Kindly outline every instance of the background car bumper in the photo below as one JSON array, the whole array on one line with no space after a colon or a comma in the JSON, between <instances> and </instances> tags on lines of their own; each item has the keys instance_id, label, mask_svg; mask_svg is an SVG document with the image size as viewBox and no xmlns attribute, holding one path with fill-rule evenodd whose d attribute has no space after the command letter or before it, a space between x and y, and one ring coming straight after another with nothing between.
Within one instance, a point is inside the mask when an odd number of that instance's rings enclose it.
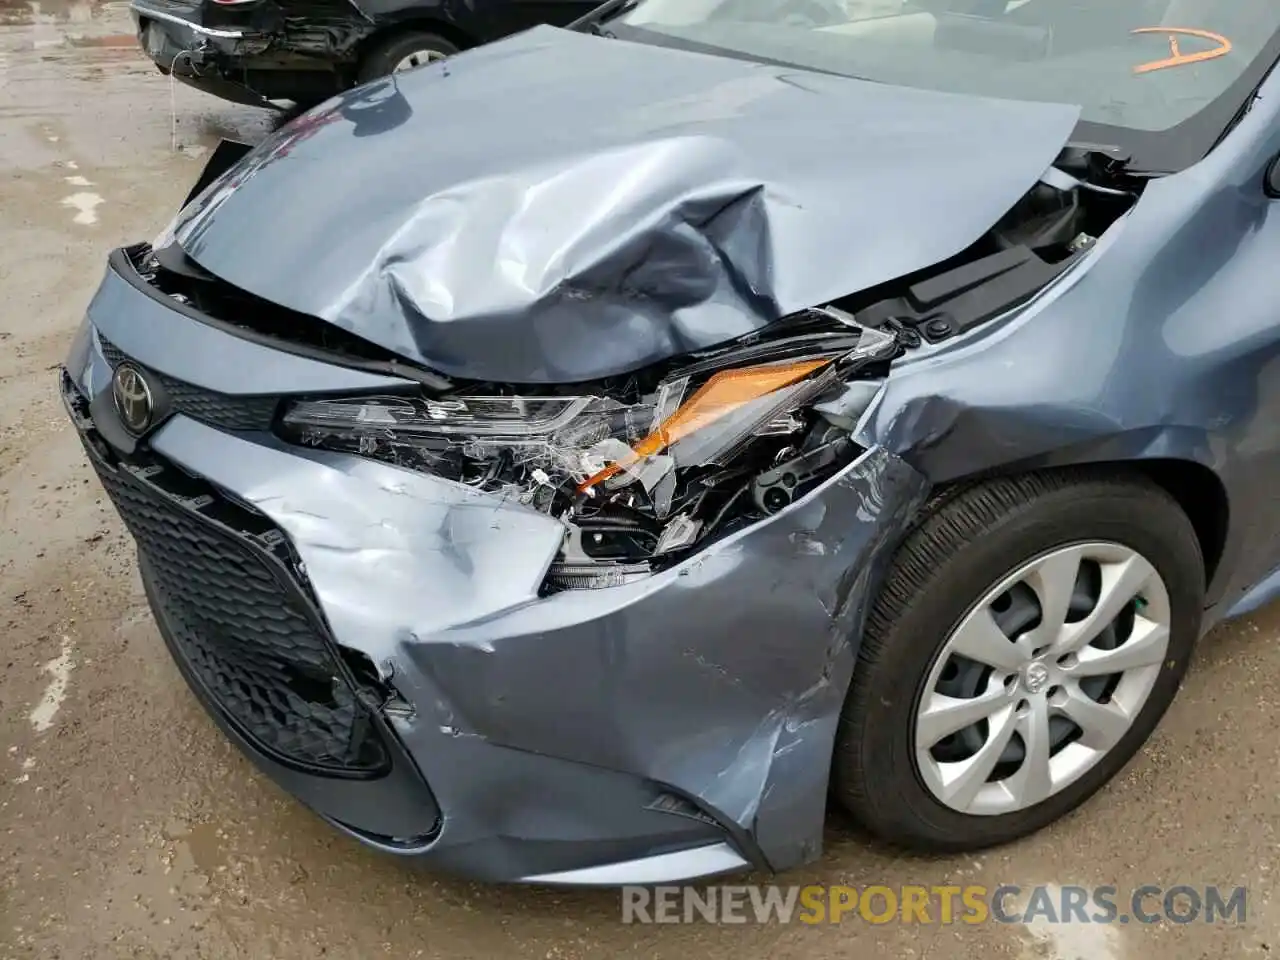
<instances>
[{"instance_id":1,"label":"background car bumper","mask_svg":"<svg viewBox=\"0 0 1280 960\"><path fill-rule=\"evenodd\" d=\"M163 75L170 75L188 85L226 100L251 106L270 107L275 94L259 84L252 87L241 79L255 57L270 46L270 38L249 27L225 24L207 25L200 22L199 6L159 0L135 0L131 7L141 47Z\"/></svg>"},{"instance_id":2,"label":"background car bumper","mask_svg":"<svg viewBox=\"0 0 1280 960\"><path fill-rule=\"evenodd\" d=\"M552 519L433 477L355 458L289 447L266 433L215 429L189 409L170 418L149 440L155 455L271 520L300 560L328 641L373 663L397 707L378 710L393 752L404 751L407 780L346 783L342 799L324 776L301 779L237 736L260 767L309 805L367 842L485 879L620 883L681 879L747 865L783 870L820 853L831 750L863 618L880 571L927 491L924 481L902 461L874 449L802 501L662 574L626 587L538 596L542 580L560 542L562 528ZM193 387L232 398L271 387L283 393L311 390L331 371L331 389L344 389L355 374L229 337L174 312L109 271L67 367L77 390L90 400L106 390L112 361L103 348ZM385 810L415 807L422 821L439 825L407 838L404 817L388 830ZM399 792L397 804L379 798L386 788Z\"/></svg>"}]
</instances>

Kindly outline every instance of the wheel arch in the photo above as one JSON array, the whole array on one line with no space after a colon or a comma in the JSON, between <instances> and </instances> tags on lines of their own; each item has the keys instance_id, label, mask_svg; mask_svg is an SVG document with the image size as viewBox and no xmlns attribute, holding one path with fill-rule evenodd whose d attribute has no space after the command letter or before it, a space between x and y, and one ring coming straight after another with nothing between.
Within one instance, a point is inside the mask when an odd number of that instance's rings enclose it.
<instances>
[{"instance_id":1,"label":"wheel arch","mask_svg":"<svg viewBox=\"0 0 1280 960\"><path fill-rule=\"evenodd\" d=\"M1084 467L1121 474L1127 473L1145 478L1169 494L1187 516L1195 532L1205 566L1206 599L1211 605L1221 597L1231 566L1227 559L1234 546L1229 488L1222 475L1222 467L1209 453L1216 447L1202 431L1190 429L1171 428L1154 431L1140 430L1107 438L1082 446L1073 446L1015 462L986 466L970 474L937 482L936 490L943 495L949 490L992 477Z\"/></svg>"},{"instance_id":2,"label":"wheel arch","mask_svg":"<svg viewBox=\"0 0 1280 960\"><path fill-rule=\"evenodd\" d=\"M1206 583L1214 583L1221 568L1227 541L1230 515L1228 494L1222 481L1212 469L1196 461L1168 458L1150 458L1118 463L1115 467L1135 469L1167 492L1179 505L1190 521L1198 539L1205 565Z\"/></svg>"},{"instance_id":3,"label":"wheel arch","mask_svg":"<svg viewBox=\"0 0 1280 960\"><path fill-rule=\"evenodd\" d=\"M1190 468L1163 449L1160 456L1117 456L1114 448L1045 463L1009 465L934 485L932 505L920 514L881 586L864 635L837 734L832 771L833 790L855 818L877 836L934 853L1005 842L1040 828L1087 799L1128 760L1162 715L1190 658L1185 654L1194 643L1203 584L1198 531L1176 519L1186 500L1219 481L1208 465L1192 460ZM934 805L904 802L924 781L904 775L893 785L884 771L914 771L916 748L911 731L920 689L931 673L934 654L977 599L1011 572L1012 560L1041 559L1045 550L1088 536L1096 505L1104 516L1102 530L1132 533L1133 549L1157 562L1168 589L1170 623L1177 625L1177 654L1159 658L1164 695L1143 708L1144 726L1132 728L1114 768L1071 782L1056 794L1056 807L1040 804L1028 809L1051 812L1013 823L1008 833L997 829L973 831L944 822ZM1133 480L1138 477L1171 491L1170 496L1144 496Z\"/></svg>"},{"instance_id":4,"label":"wheel arch","mask_svg":"<svg viewBox=\"0 0 1280 960\"><path fill-rule=\"evenodd\" d=\"M420 31L437 34L463 51L480 45L482 41L472 34L451 21L422 14L420 10L408 9L388 14L379 21L378 28L360 40L355 49L355 62L362 62L369 51L384 43L390 38L415 31Z\"/></svg>"}]
</instances>

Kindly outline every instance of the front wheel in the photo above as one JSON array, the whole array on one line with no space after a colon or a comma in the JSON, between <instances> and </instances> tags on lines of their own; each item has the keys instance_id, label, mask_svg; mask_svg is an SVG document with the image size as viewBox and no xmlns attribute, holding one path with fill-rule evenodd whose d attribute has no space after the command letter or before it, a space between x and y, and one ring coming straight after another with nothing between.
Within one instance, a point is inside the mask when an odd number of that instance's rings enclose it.
<instances>
[{"instance_id":1,"label":"front wheel","mask_svg":"<svg viewBox=\"0 0 1280 960\"><path fill-rule=\"evenodd\" d=\"M1037 830L1081 804L1117 773L1145 742L1176 694L1199 630L1204 588L1204 567L1194 529L1170 495L1143 479L1080 471L999 479L955 490L939 499L903 543L869 618L839 730L833 768L833 790L847 807L870 831L897 845L932 852L961 852L1001 844Z\"/></svg>"},{"instance_id":2,"label":"front wheel","mask_svg":"<svg viewBox=\"0 0 1280 960\"><path fill-rule=\"evenodd\" d=\"M361 61L357 73L357 83L364 83L446 58L460 52L457 46L439 35L423 31L408 31L392 35L377 43L367 52Z\"/></svg>"}]
</instances>

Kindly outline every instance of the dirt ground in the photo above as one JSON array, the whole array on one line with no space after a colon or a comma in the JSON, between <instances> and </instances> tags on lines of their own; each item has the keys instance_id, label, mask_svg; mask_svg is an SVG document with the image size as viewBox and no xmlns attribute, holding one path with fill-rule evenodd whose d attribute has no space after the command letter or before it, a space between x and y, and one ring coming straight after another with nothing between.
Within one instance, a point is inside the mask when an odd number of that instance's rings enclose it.
<instances>
[{"instance_id":1,"label":"dirt ground","mask_svg":"<svg viewBox=\"0 0 1280 960\"><path fill-rule=\"evenodd\" d=\"M261 137L272 118L169 85L138 52L124 2L0 0L0 625L0 957L409 958L796 958L1026 958L1110 960L1280 955L1280 915L1269 904L1278 844L1280 741L1271 728L1280 698L1280 610L1273 609L1210 636L1175 707L1152 742L1121 779L1075 816L1025 843L976 858L933 862L880 852L837 820L822 863L781 878L784 883L985 884L1244 885L1249 891L1245 925L981 926L622 925L616 893L488 888L433 876L371 853L339 836L257 774L218 733L182 684L147 615L129 543L86 466L54 392L55 369L115 244L153 237L176 208L219 136Z\"/></svg>"}]
</instances>

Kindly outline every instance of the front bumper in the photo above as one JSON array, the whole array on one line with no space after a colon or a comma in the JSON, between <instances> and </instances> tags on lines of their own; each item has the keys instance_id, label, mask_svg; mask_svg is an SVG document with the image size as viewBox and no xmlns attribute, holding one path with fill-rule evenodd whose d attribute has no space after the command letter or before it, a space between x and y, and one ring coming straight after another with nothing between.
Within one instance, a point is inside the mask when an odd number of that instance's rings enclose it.
<instances>
[{"instance_id":1,"label":"front bumper","mask_svg":"<svg viewBox=\"0 0 1280 960\"><path fill-rule=\"evenodd\" d=\"M780 871L820 853L831 750L867 603L893 548L928 491L922 478L898 459L874 449L804 500L664 573L629 586L537 596L562 534L558 522L445 481L356 458L287 446L253 422L211 415L269 390L273 396L387 386L386 380L243 341L174 311L116 264L104 281L66 366L74 419L122 515L131 520L108 471L123 469L131 482L164 486L166 470L205 492L167 503L194 524L207 523L208 499L262 519L273 531L277 582L339 664L339 679L357 690L389 759L385 774L350 779L280 761L195 677L157 583L155 534L133 519L154 611L181 667L220 723L270 776L328 819L370 844L482 879L615 884L682 880L752 866ZM107 393L112 367L123 355L150 372L175 399L169 417L143 444L123 442ZM239 529L240 549L261 555L261 533Z\"/></svg>"}]
</instances>

